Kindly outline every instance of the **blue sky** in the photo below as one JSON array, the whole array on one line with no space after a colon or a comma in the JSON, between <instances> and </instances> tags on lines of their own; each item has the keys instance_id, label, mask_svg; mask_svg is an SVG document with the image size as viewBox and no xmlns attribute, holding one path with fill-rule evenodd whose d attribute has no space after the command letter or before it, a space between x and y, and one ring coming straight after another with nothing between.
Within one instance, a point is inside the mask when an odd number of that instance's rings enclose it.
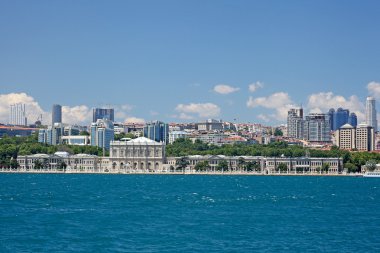
<instances>
[{"instance_id":1,"label":"blue sky","mask_svg":"<svg viewBox=\"0 0 380 253\"><path fill-rule=\"evenodd\" d=\"M210 117L233 121L278 124L284 122L284 114L288 107L301 104L309 111L325 111L329 105L345 106L362 116L363 104L366 96L370 94L380 99L380 34L380 1L0 1L0 93L4 102L0 102L0 121L5 121L8 104L27 97L30 113L41 110L45 113L49 112L53 103L59 103L66 106L66 120L87 122L91 116L87 112L93 107L109 104L117 108L119 120L135 118L149 120L158 119L169 122L193 121ZM227 85L233 88L230 94L220 94L214 90L216 85ZM260 87L253 92L249 92L248 86L260 82Z\"/></svg>"}]
</instances>

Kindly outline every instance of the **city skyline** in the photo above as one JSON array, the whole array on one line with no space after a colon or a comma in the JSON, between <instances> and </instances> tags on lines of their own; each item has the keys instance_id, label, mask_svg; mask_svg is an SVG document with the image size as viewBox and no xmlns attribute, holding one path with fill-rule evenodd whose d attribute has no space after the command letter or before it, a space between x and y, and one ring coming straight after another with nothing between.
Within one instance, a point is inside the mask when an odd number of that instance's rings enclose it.
<instances>
[{"instance_id":1,"label":"city skyline","mask_svg":"<svg viewBox=\"0 0 380 253\"><path fill-rule=\"evenodd\" d=\"M52 104L62 104L63 123L91 124L92 108L110 106L115 109L115 121L142 121L160 120L166 122L192 122L212 118L220 118L226 121L251 122L275 125L286 123L287 109L302 105L306 113L319 112L327 113L329 109L341 107L357 114L359 123L365 121L365 100L368 95L380 100L379 46L377 42L380 36L377 31L380 21L376 18L380 3L373 1L344 3L331 1L308 2L300 1L267 3L263 2L224 1L212 2L193 1L188 3L171 1L165 1L158 3L115 1L110 5L95 1L89 3L31 2L0 2L0 31L4 36L0 44L0 123L7 123L9 105L24 102L29 123L35 122L42 113L44 125L49 123Z\"/></svg>"}]
</instances>

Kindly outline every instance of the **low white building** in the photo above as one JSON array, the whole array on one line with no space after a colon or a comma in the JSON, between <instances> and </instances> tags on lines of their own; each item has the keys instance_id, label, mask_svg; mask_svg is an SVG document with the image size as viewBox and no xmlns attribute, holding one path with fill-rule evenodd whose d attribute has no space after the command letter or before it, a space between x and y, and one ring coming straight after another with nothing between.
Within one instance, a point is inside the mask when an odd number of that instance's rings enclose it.
<instances>
[{"instance_id":1,"label":"low white building","mask_svg":"<svg viewBox=\"0 0 380 253\"><path fill-rule=\"evenodd\" d=\"M182 138L187 138L189 137L189 133L188 133L184 131L171 131L173 132L169 132L169 143L171 144L176 140Z\"/></svg>"}]
</instances>

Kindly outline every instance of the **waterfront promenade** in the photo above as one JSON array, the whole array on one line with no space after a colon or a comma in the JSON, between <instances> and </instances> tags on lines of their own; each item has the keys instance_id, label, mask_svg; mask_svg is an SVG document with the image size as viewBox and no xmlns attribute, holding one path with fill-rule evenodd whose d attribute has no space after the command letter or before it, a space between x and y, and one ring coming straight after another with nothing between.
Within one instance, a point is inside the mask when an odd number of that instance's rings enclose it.
<instances>
[{"instance_id":1,"label":"waterfront promenade","mask_svg":"<svg viewBox=\"0 0 380 253\"><path fill-rule=\"evenodd\" d=\"M319 172L320 173L312 172L280 172L266 173L262 172L232 171L198 171L194 170L186 169L182 171L157 171L135 170L90 170L68 169L64 170L60 169L47 169L29 170L25 170L5 168L0 168L0 173L4 173L39 174L120 174L126 174L136 175L140 174L161 175L214 175L237 176L351 176L363 176L363 173L351 173Z\"/></svg>"}]
</instances>

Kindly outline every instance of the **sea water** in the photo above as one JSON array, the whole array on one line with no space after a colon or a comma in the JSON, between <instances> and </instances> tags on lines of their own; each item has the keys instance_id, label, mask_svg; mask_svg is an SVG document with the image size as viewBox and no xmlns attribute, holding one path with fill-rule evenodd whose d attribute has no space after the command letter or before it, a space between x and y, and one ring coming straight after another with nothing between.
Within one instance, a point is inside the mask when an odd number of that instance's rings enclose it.
<instances>
[{"instance_id":1,"label":"sea water","mask_svg":"<svg viewBox=\"0 0 380 253\"><path fill-rule=\"evenodd\" d=\"M380 252L380 178L276 176L133 175L63 174L0 174L0 252Z\"/></svg>"}]
</instances>

